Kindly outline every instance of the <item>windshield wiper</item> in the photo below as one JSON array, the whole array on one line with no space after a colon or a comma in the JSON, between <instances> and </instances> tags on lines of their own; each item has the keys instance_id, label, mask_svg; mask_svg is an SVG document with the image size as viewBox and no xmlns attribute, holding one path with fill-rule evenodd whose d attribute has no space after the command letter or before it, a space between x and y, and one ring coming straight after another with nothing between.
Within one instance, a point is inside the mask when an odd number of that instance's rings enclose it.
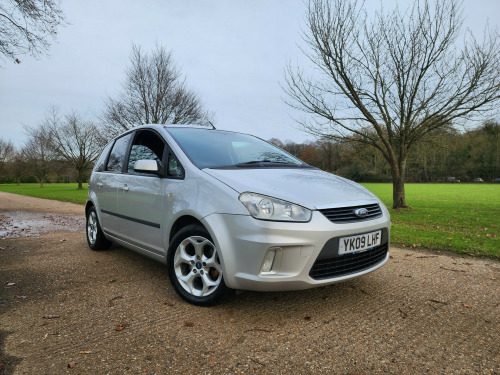
<instances>
[{"instance_id":1,"label":"windshield wiper","mask_svg":"<svg viewBox=\"0 0 500 375\"><path fill-rule=\"evenodd\" d=\"M264 160L256 160L240 163L236 164L237 166L244 165L249 165L263 163L275 163L270 160L266 160L268 159Z\"/></svg>"},{"instance_id":2,"label":"windshield wiper","mask_svg":"<svg viewBox=\"0 0 500 375\"><path fill-rule=\"evenodd\" d=\"M235 164L236 167L244 168L247 167L251 168L252 167L280 167L284 166L297 167L301 168L302 167L309 167L309 165L305 164L299 164L283 161L260 160L259 160L256 160L252 161L240 163Z\"/></svg>"}]
</instances>

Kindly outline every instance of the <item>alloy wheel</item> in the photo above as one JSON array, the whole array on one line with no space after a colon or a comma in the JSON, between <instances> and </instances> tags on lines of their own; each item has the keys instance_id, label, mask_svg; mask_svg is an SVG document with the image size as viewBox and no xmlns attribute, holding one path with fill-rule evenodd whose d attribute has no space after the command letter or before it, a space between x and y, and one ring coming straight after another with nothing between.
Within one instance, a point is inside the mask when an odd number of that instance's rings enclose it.
<instances>
[{"instance_id":1,"label":"alloy wheel","mask_svg":"<svg viewBox=\"0 0 500 375\"><path fill-rule=\"evenodd\" d=\"M92 210L89 214L87 222L87 234L90 244L95 244L97 237L97 230L98 232L97 223L97 219L95 211Z\"/></svg>"},{"instance_id":2,"label":"alloy wheel","mask_svg":"<svg viewBox=\"0 0 500 375\"><path fill-rule=\"evenodd\" d=\"M222 270L215 245L209 240L201 236L190 236L182 241L176 249L174 259L174 269L176 277L183 289L193 296L200 297L206 297L216 291L222 280Z\"/></svg>"}]
</instances>

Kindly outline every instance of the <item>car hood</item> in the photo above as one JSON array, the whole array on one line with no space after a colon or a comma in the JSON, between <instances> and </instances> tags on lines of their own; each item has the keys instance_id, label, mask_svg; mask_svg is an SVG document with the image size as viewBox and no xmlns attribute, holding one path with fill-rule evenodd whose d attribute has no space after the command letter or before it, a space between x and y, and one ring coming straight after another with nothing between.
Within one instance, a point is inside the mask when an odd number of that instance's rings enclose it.
<instances>
[{"instance_id":1,"label":"car hood","mask_svg":"<svg viewBox=\"0 0 500 375\"><path fill-rule=\"evenodd\" d=\"M374 195L359 184L315 168L252 168L230 169L211 169L207 168L202 170L240 193L247 192L253 192L288 201L311 209L341 205L354 205L363 201L379 201Z\"/></svg>"}]
</instances>

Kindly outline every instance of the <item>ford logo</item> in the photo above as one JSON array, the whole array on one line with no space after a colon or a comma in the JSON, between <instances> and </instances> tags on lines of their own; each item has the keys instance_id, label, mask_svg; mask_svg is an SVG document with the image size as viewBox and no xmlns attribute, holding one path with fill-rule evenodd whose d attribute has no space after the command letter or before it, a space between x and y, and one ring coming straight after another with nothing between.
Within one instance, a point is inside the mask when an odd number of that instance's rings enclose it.
<instances>
[{"instance_id":1,"label":"ford logo","mask_svg":"<svg viewBox=\"0 0 500 375\"><path fill-rule=\"evenodd\" d=\"M362 218L367 216L368 214L368 210L365 208L358 208L353 211L355 215Z\"/></svg>"}]
</instances>

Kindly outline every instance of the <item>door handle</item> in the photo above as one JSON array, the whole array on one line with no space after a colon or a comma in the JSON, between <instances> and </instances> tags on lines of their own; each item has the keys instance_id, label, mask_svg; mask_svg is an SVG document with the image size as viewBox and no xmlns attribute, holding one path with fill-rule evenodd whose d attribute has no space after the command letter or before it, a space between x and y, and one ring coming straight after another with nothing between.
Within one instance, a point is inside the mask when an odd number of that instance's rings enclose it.
<instances>
[{"instance_id":1,"label":"door handle","mask_svg":"<svg viewBox=\"0 0 500 375\"><path fill-rule=\"evenodd\" d=\"M99 181L96 185L100 188L102 188L103 184L100 182Z\"/></svg>"},{"instance_id":2,"label":"door handle","mask_svg":"<svg viewBox=\"0 0 500 375\"><path fill-rule=\"evenodd\" d=\"M128 191L129 189L127 185L123 186L120 188L124 191Z\"/></svg>"}]
</instances>

